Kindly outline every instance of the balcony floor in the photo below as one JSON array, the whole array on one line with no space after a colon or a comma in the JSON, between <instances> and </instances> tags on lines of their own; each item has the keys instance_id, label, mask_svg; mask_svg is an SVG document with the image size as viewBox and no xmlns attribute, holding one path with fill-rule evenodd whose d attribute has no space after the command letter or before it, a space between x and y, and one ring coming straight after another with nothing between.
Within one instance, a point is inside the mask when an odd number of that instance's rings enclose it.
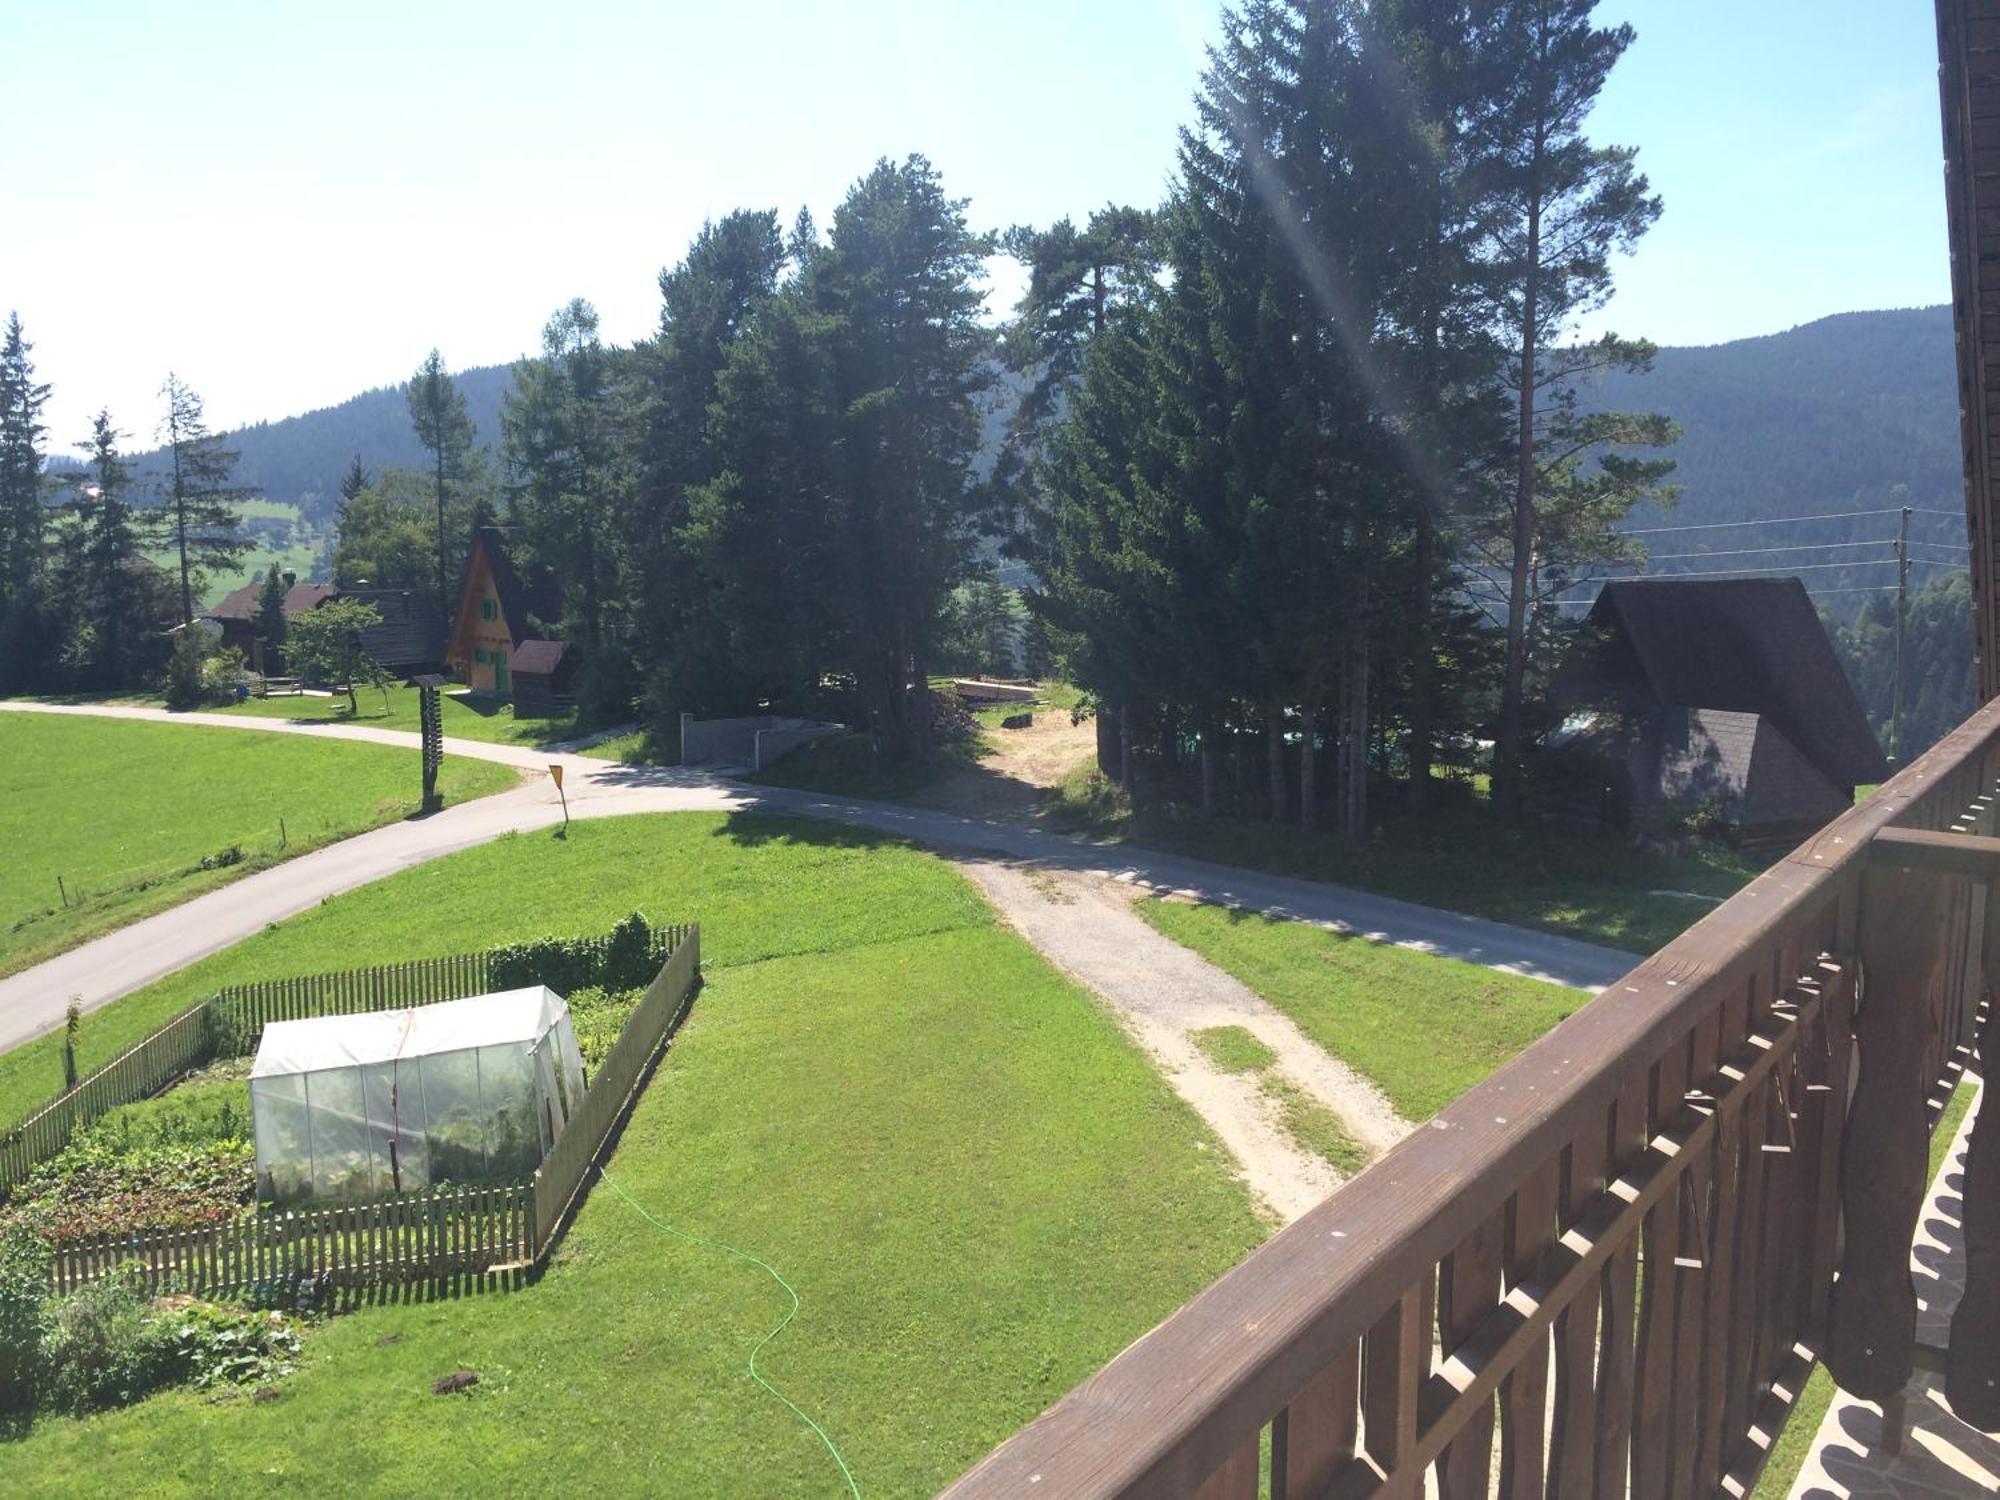
<instances>
[{"instance_id":1,"label":"balcony floor","mask_svg":"<svg viewBox=\"0 0 2000 1500\"><path fill-rule=\"evenodd\" d=\"M2000 1494L2000 1442L1959 1423L1944 1402L1941 1377L1920 1372L1907 1396L1907 1428L1903 1452L1893 1457L1880 1450L1881 1414L1879 1406L1838 1393L1819 1430L1811 1454L1789 1493L1791 1500L1875 1500L1880 1497L1909 1500ZM1960 1170L1969 1127L1983 1104L1983 1087L1970 1077L1962 1086L1982 1089L1945 1158L1913 1246L1912 1267L1919 1295L1918 1337L1922 1343L1942 1347L1948 1340L1950 1316L1963 1290L1964 1260L1960 1228Z\"/></svg>"}]
</instances>

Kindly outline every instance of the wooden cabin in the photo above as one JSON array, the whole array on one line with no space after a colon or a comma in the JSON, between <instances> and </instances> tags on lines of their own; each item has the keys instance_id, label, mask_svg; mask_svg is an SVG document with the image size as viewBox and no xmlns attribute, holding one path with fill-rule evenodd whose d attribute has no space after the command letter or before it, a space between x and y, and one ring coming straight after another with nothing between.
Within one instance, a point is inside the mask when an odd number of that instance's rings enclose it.
<instances>
[{"instance_id":1,"label":"wooden cabin","mask_svg":"<svg viewBox=\"0 0 2000 1500\"><path fill-rule=\"evenodd\" d=\"M462 583L445 652L446 666L475 692L510 698L515 690L515 656L524 643L544 637L543 623L559 616L557 592L543 579L535 587L526 582L514 565L501 528L489 526L477 529Z\"/></svg>"},{"instance_id":2,"label":"wooden cabin","mask_svg":"<svg viewBox=\"0 0 2000 1500\"><path fill-rule=\"evenodd\" d=\"M1795 578L1663 578L1605 584L1587 617L1598 639L1568 689L1597 711L1598 722L1578 743L1595 753L1577 763L1601 766L1613 783L1615 823L1654 832L1680 817L1702 814L1751 833L1803 832L1837 816L1853 803L1856 787L1886 780L1889 765L1803 585Z\"/></svg>"}]
</instances>

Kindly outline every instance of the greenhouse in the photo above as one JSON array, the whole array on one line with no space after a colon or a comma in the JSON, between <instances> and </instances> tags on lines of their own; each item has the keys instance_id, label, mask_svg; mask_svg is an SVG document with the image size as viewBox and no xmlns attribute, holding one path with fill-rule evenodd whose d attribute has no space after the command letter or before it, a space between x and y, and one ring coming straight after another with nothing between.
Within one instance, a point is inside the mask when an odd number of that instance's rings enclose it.
<instances>
[{"instance_id":1,"label":"greenhouse","mask_svg":"<svg viewBox=\"0 0 2000 1500\"><path fill-rule=\"evenodd\" d=\"M363 1201L445 1184L526 1181L583 1100L583 1069L566 1001L539 986L400 1010L275 1022L265 1028L250 1074L259 1198L276 1203Z\"/></svg>"}]
</instances>

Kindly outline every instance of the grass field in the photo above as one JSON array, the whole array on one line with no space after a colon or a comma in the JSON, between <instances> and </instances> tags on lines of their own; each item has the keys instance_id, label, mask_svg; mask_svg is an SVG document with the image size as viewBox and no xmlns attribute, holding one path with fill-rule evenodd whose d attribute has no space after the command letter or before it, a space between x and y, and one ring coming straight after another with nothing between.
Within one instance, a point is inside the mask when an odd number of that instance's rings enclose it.
<instances>
[{"instance_id":1,"label":"grass field","mask_svg":"<svg viewBox=\"0 0 2000 1500\"><path fill-rule=\"evenodd\" d=\"M1585 1002L1584 993L1447 959L1337 934L1313 925L1211 906L1150 899L1134 908L1150 925L1231 973L1290 1017L1315 1042L1375 1082L1406 1119L1423 1121Z\"/></svg>"},{"instance_id":2,"label":"grass field","mask_svg":"<svg viewBox=\"0 0 2000 1500\"><path fill-rule=\"evenodd\" d=\"M384 691L357 687L358 715L349 715L346 696L255 699L217 711L249 717L266 717L306 723L350 724L419 733L419 690L398 684ZM442 699L444 734L486 742L534 746L567 740L579 734L573 711L554 716L516 718L511 703L448 692Z\"/></svg>"},{"instance_id":3,"label":"grass field","mask_svg":"<svg viewBox=\"0 0 2000 1500\"><path fill-rule=\"evenodd\" d=\"M539 835L507 839L344 895L211 961L176 986L184 997L224 978L450 950L544 930L591 931L636 905L662 920L700 919L708 983L609 1163L611 1177L657 1220L763 1257L799 1292L803 1311L758 1361L768 1377L823 1424L869 1497L928 1495L1256 1244L1264 1232L1213 1142L1105 1014L994 919L975 892L937 859L878 838L805 822L692 814L577 825L566 842ZM745 1356L788 1304L756 1268L658 1228L600 1183L541 1283L518 1293L370 1310L333 1319L310 1337L304 1366L266 1403L175 1393L88 1420L47 1419L0 1448L0 1493L199 1495L227 1492L325 1495L550 1493L837 1496L848 1490L820 1442L746 1374ZM434 1397L430 1382L459 1367L481 1374L468 1396Z\"/></svg>"},{"instance_id":4,"label":"grass field","mask_svg":"<svg viewBox=\"0 0 2000 1500\"><path fill-rule=\"evenodd\" d=\"M0 973L10 972L273 863L356 832L405 817L419 805L420 779L416 756L377 746L323 742L194 726L10 713L0 716L0 753L9 769L9 790L0 810ZM490 763L448 759L440 783L449 804L515 785L513 771Z\"/></svg>"}]
</instances>

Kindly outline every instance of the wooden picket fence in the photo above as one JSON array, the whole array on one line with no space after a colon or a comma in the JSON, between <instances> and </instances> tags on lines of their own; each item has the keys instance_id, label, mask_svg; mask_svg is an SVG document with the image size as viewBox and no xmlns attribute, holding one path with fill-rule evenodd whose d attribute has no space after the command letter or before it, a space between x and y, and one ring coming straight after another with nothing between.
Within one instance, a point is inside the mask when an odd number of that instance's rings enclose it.
<instances>
[{"instance_id":1,"label":"wooden picket fence","mask_svg":"<svg viewBox=\"0 0 2000 1500\"><path fill-rule=\"evenodd\" d=\"M274 1021L362 1013L435 1003L488 992L493 986L494 953L484 951L227 987L187 1010L0 1137L0 1194L24 1180L35 1166L62 1151L77 1131L118 1107L154 1095L185 1074L216 1059L254 1052L265 1026ZM653 955L664 965L688 936L689 927L678 925L654 930ZM602 951L612 940L607 934L581 946Z\"/></svg>"},{"instance_id":2,"label":"wooden picket fence","mask_svg":"<svg viewBox=\"0 0 2000 1500\"><path fill-rule=\"evenodd\" d=\"M489 955L485 951L227 987L212 1000L217 1055L241 1055L254 1051L267 1024L277 1021L363 1013L430 1004L488 992Z\"/></svg>"},{"instance_id":3,"label":"wooden picket fence","mask_svg":"<svg viewBox=\"0 0 2000 1500\"><path fill-rule=\"evenodd\" d=\"M425 1194L308 1210L269 1210L201 1228L97 1236L62 1242L53 1248L52 1291L64 1293L121 1268L135 1268L152 1291L222 1298L262 1288L287 1298L320 1284L330 1293L362 1293L371 1288L458 1276L501 1279L525 1269L532 1256L531 1190L525 1184L489 1187L445 1187Z\"/></svg>"},{"instance_id":4,"label":"wooden picket fence","mask_svg":"<svg viewBox=\"0 0 2000 1500\"><path fill-rule=\"evenodd\" d=\"M534 1258L540 1263L546 1256L561 1225L575 1207L588 1172L597 1161L610 1134L628 1110L655 1057L683 1020L699 982L700 933L698 924L688 928L633 1013L586 1090L582 1103L533 1177L533 1218L538 1230Z\"/></svg>"},{"instance_id":5,"label":"wooden picket fence","mask_svg":"<svg viewBox=\"0 0 2000 1500\"><path fill-rule=\"evenodd\" d=\"M152 1095L214 1056L209 1002L205 1001L182 1013L122 1055L79 1082L77 1086L19 1124L0 1139L0 1191L21 1182L37 1164L61 1152L76 1132L119 1106Z\"/></svg>"},{"instance_id":6,"label":"wooden picket fence","mask_svg":"<svg viewBox=\"0 0 2000 1500\"><path fill-rule=\"evenodd\" d=\"M531 1182L491 1187L443 1187L430 1192L345 1206L261 1211L218 1225L189 1229L107 1235L64 1242L53 1251L52 1290L61 1293L131 1264L157 1289L218 1298L265 1286L283 1292L320 1282L342 1298L365 1297L372 1289L432 1282L475 1291L509 1286L544 1263L562 1227L581 1201L583 1185L666 1044L687 1014L699 982L700 929L693 925L668 929L664 961ZM283 985L258 987L250 1002L264 1021L286 1018L286 1007L339 1002L365 991L331 981L316 994ZM111 1067L116 1068L179 1026L201 1032L204 1007L197 1006ZM429 982L459 983L484 970L451 970L438 960ZM145 1056L162 1068L174 1054L162 1045ZM425 1003L397 997L389 1005Z\"/></svg>"}]
</instances>

